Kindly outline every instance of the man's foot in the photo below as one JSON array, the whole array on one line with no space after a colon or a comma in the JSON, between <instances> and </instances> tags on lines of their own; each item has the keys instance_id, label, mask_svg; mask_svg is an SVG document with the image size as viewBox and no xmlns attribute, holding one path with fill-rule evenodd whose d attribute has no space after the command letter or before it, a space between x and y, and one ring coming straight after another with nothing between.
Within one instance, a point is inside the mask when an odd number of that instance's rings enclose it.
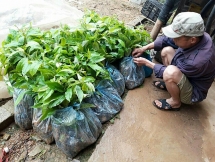
<instances>
[{"instance_id":1,"label":"man's foot","mask_svg":"<svg viewBox=\"0 0 215 162\"><path fill-rule=\"evenodd\" d=\"M163 90L167 90L166 87L166 86L164 81L153 81L153 84L152 85L158 88Z\"/></svg>"},{"instance_id":2,"label":"man's foot","mask_svg":"<svg viewBox=\"0 0 215 162\"><path fill-rule=\"evenodd\" d=\"M176 107L173 108L166 100L167 99L159 99L154 101L153 100L153 105L157 108L161 110L174 111L179 111L180 110L180 106Z\"/></svg>"}]
</instances>

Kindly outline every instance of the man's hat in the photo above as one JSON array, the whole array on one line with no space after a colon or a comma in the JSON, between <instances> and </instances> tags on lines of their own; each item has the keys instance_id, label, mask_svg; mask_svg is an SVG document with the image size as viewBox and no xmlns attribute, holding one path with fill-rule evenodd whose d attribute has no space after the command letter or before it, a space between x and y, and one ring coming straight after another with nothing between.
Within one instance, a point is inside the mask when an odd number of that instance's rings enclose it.
<instances>
[{"instance_id":1,"label":"man's hat","mask_svg":"<svg viewBox=\"0 0 215 162\"><path fill-rule=\"evenodd\" d=\"M202 36L204 33L205 28L204 26L204 22L200 14L193 12L181 12L183 13L179 13L173 20L172 24L161 29L163 30L164 35L170 38L177 38L183 36Z\"/></svg>"}]
</instances>

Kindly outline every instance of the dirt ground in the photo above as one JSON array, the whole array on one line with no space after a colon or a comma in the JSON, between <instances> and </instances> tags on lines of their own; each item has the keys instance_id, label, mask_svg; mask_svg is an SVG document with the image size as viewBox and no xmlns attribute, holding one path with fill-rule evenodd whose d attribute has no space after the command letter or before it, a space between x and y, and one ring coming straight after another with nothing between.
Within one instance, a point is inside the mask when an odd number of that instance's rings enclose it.
<instances>
[{"instance_id":1,"label":"dirt ground","mask_svg":"<svg viewBox=\"0 0 215 162\"><path fill-rule=\"evenodd\" d=\"M0 133L0 149L6 147L10 148L9 158L9 162L56 162L68 162L73 160L69 158L58 149L55 144L49 145L39 139L33 130L28 130L24 131L19 128L14 122L9 127ZM67 0L71 6L75 6L79 9L83 11L87 9L95 11L102 16L115 16L121 21L128 23L133 20L138 16L141 15L141 11L142 5L137 5L126 0ZM88 161L89 158L95 148L96 144L98 143L101 138L101 136L96 143L90 146L78 154L75 158L74 162L78 162L79 161L84 162ZM103 125L103 134L109 125L114 124L113 120Z\"/></svg>"},{"instance_id":2,"label":"dirt ground","mask_svg":"<svg viewBox=\"0 0 215 162\"><path fill-rule=\"evenodd\" d=\"M76 6L79 9L83 11L87 10L85 9L93 10L100 14L102 16L115 16L120 20L125 22L126 23L133 20L136 16L141 15L141 11L142 5L138 5L127 0L67 0L72 6Z\"/></svg>"}]
</instances>

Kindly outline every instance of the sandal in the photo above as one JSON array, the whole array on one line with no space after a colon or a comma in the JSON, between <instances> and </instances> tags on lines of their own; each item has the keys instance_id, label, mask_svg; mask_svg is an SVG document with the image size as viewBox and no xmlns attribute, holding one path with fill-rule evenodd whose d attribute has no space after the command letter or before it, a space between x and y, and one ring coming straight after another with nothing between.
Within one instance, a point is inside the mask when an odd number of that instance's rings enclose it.
<instances>
[{"instance_id":1,"label":"sandal","mask_svg":"<svg viewBox=\"0 0 215 162\"><path fill-rule=\"evenodd\" d=\"M154 86L160 89L165 90L167 91L166 86L164 81L163 81L157 80L159 81L153 81L153 86ZM157 84L155 83L160 82Z\"/></svg>"},{"instance_id":2,"label":"sandal","mask_svg":"<svg viewBox=\"0 0 215 162\"><path fill-rule=\"evenodd\" d=\"M162 104L161 107L158 106L155 101L153 101L153 105L157 108L161 110L170 111L178 111L181 109L179 108L172 108L170 104L166 102L166 99L158 99L158 102L159 100Z\"/></svg>"}]
</instances>

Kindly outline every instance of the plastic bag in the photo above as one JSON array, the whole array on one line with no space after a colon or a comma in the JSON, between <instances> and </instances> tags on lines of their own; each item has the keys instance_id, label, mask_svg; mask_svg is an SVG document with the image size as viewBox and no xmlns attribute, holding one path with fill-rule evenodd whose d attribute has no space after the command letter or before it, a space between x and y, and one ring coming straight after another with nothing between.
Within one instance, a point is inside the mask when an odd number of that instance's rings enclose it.
<instances>
[{"instance_id":1,"label":"plastic bag","mask_svg":"<svg viewBox=\"0 0 215 162\"><path fill-rule=\"evenodd\" d=\"M113 118L116 114L120 112L123 107L123 102L116 89L111 85L110 81L106 80L103 80L99 82L99 83L96 87L96 89L93 95L85 99L85 102L96 105L95 106L95 108L92 108L92 109L100 120L101 122L102 123L103 123Z\"/></svg>"},{"instance_id":2,"label":"plastic bag","mask_svg":"<svg viewBox=\"0 0 215 162\"><path fill-rule=\"evenodd\" d=\"M79 25L79 21L82 17L83 16L83 12L79 10L75 7L70 6L65 0L20 0L16 1L12 0L7 0L6 4L5 1L0 1L1 10L0 11L0 42L1 42L5 39L9 32L9 29L11 29L19 27L19 28L23 26L24 25L31 23L33 27L38 27L44 30L49 29L53 27L59 26L62 24L67 24L72 27Z\"/></svg>"},{"instance_id":3,"label":"plastic bag","mask_svg":"<svg viewBox=\"0 0 215 162\"><path fill-rule=\"evenodd\" d=\"M17 106L15 106L14 115L15 122L21 129L25 130L32 129L32 122L33 114L33 110L32 106L34 105L34 101L32 97L27 94L25 94L22 100L21 100ZM15 102L20 94L24 92L24 90L20 89L18 89L14 88L13 96L14 102Z\"/></svg>"},{"instance_id":4,"label":"plastic bag","mask_svg":"<svg viewBox=\"0 0 215 162\"><path fill-rule=\"evenodd\" d=\"M133 89L143 84L143 83L145 79L145 72L142 66L138 66L133 62L133 58L131 57L124 57L120 63L120 71L123 76L124 76L126 88L130 90L131 89Z\"/></svg>"},{"instance_id":5,"label":"plastic bag","mask_svg":"<svg viewBox=\"0 0 215 162\"><path fill-rule=\"evenodd\" d=\"M37 109L35 108L33 112L33 119L32 121L33 129L37 134L39 138L40 138L48 144L52 144L50 143L54 142L54 138L52 132L51 117L46 118L48 119L42 120L41 121L42 113L42 109Z\"/></svg>"},{"instance_id":6,"label":"plastic bag","mask_svg":"<svg viewBox=\"0 0 215 162\"><path fill-rule=\"evenodd\" d=\"M109 64L109 65L106 66L106 68L108 71L110 75L113 82L113 84L112 84L115 89L116 89L120 96L124 93L125 89L125 81L123 75L118 71L120 70L117 70L115 66Z\"/></svg>"},{"instance_id":7,"label":"plastic bag","mask_svg":"<svg viewBox=\"0 0 215 162\"><path fill-rule=\"evenodd\" d=\"M153 71L152 69L146 66L143 66L143 68L145 72L145 78L150 77L152 75ZM150 61L152 61L151 56L150 58L150 54L144 53L140 56L144 58L145 58Z\"/></svg>"},{"instance_id":8,"label":"plastic bag","mask_svg":"<svg viewBox=\"0 0 215 162\"><path fill-rule=\"evenodd\" d=\"M66 155L72 158L77 155L80 151L96 141L100 134L102 130L102 126L101 123L90 108L86 108L77 110L73 109L73 107L68 107L66 108L57 110L55 114L52 117L52 125L53 133L56 143L57 147L63 151Z\"/></svg>"}]
</instances>

